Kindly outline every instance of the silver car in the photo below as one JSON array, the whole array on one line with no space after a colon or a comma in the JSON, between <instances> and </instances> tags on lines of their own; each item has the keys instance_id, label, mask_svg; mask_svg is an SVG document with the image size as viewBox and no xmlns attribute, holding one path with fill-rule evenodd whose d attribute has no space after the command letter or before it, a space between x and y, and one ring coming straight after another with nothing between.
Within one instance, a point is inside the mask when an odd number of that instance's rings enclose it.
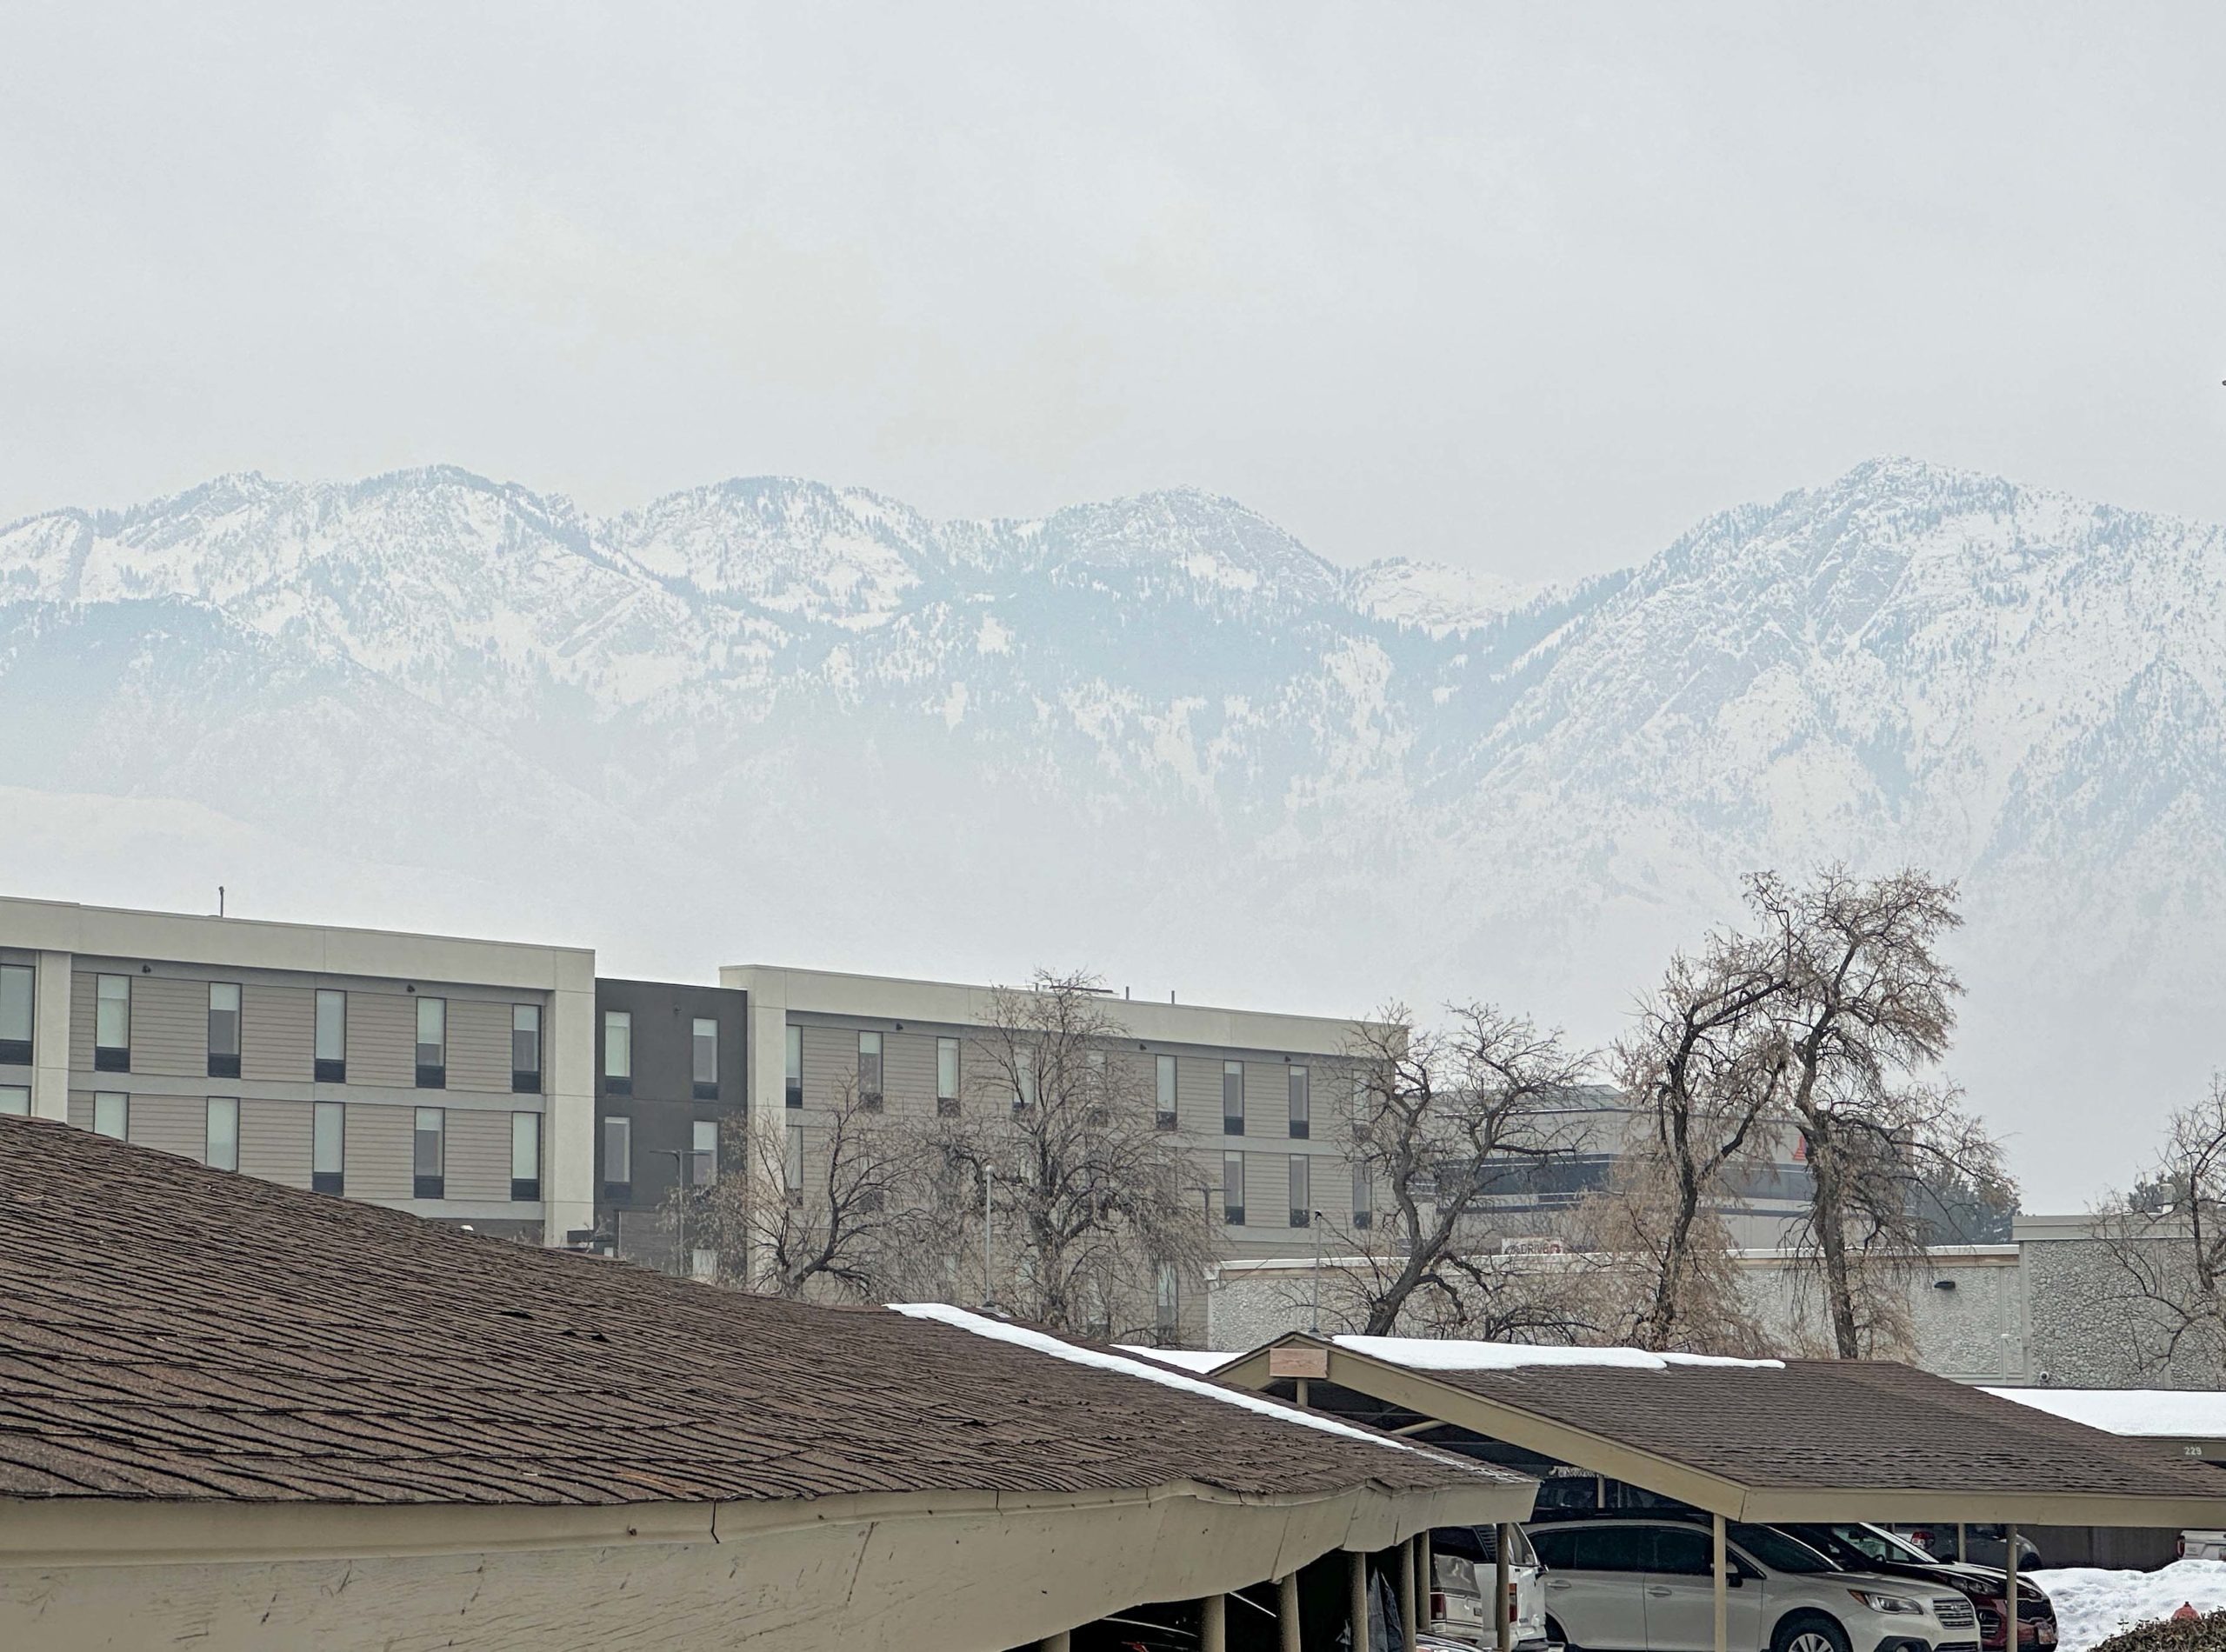
<instances>
[{"instance_id":1,"label":"silver car","mask_svg":"<svg viewBox=\"0 0 2226 1652\"><path fill-rule=\"evenodd\" d=\"M1706 1525L1690 1520L1603 1516L1533 1524L1527 1529L1542 1565L1549 1638L1582 1652L1711 1652L1715 1643L1711 1533ZM1728 1529L1729 1647L1739 1652L1977 1652L1976 1615L1967 1596L1910 1580L1842 1569L1818 1551L1771 1528L1735 1522Z\"/></svg>"}]
</instances>

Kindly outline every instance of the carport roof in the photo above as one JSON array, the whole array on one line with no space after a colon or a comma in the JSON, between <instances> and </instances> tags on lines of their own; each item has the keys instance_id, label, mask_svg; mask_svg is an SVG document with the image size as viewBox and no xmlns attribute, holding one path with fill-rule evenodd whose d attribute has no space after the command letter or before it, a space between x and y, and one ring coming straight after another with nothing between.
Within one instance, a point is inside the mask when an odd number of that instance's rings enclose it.
<instances>
[{"instance_id":1,"label":"carport roof","mask_svg":"<svg viewBox=\"0 0 2226 1652\"><path fill-rule=\"evenodd\" d=\"M2119 1438L1904 1365L1884 1362L1755 1362L1667 1360L1633 1350L1531 1350L1498 1344L1290 1336L1272 1347L1320 1349L1330 1391L1314 1382L1317 1406L1338 1389L1729 1516L1749 1519L2009 1519L2046 1523L2174 1527L2216 1520L2226 1509L2226 1478L2202 1464L2163 1460ZM1263 1349L1217 1373L1224 1380L1265 1386L1270 1350Z\"/></svg>"},{"instance_id":2,"label":"carport roof","mask_svg":"<svg viewBox=\"0 0 2226 1652\"><path fill-rule=\"evenodd\" d=\"M882 1309L817 1307L726 1291L623 1265L484 1237L359 1202L276 1185L46 1121L0 1117L0 1500L572 1507L954 1494L1097 1495L1192 1486L1239 1499L1318 1500L1355 1492L1481 1519L1521 1517L1536 1486L1507 1471L1271 1407L1254 1395L1060 1342L1064 1356Z\"/></svg>"}]
</instances>

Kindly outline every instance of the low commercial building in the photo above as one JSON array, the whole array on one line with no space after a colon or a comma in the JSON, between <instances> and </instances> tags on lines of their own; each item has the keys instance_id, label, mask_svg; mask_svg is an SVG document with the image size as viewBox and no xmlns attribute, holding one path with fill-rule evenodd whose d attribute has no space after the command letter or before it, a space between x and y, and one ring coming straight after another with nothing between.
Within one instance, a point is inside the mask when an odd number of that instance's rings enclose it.
<instances>
[{"instance_id":1,"label":"low commercial building","mask_svg":"<svg viewBox=\"0 0 2226 1652\"><path fill-rule=\"evenodd\" d=\"M11 1651L193 1642L227 1649L733 1647L760 1652L959 1652L1065 1639L1110 1614L1173 1602L1206 1645L1328 1647L1386 1571L1410 1577L1416 1539L1435 1527L1522 1520L1537 1488L1523 1475L1223 1389L1142 1361L950 1309L827 1309L730 1293L591 1257L516 1244L245 1176L38 1119L0 1120L0 1637Z\"/></svg>"},{"instance_id":2,"label":"low commercial building","mask_svg":"<svg viewBox=\"0 0 2226 1652\"><path fill-rule=\"evenodd\" d=\"M49 1118L252 1176L513 1236L561 1239L593 1223L594 955L589 949L0 898L0 1113Z\"/></svg>"}]
</instances>

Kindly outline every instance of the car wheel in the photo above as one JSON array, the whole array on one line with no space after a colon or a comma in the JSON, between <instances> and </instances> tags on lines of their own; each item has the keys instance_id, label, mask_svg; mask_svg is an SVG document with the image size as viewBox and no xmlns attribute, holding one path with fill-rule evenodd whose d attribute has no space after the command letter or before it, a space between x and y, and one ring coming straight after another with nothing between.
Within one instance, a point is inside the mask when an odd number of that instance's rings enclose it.
<instances>
[{"instance_id":1,"label":"car wheel","mask_svg":"<svg viewBox=\"0 0 2226 1652\"><path fill-rule=\"evenodd\" d=\"M1845 1629L1835 1620L1822 1612L1792 1613L1779 1623L1772 1637L1771 1652L1851 1652L1851 1643Z\"/></svg>"}]
</instances>

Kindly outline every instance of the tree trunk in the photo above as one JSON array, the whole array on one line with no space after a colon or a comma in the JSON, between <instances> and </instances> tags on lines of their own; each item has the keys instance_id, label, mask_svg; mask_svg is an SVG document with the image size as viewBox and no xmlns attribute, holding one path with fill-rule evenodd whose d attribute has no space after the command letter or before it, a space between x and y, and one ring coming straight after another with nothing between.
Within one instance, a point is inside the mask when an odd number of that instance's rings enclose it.
<instances>
[{"instance_id":1,"label":"tree trunk","mask_svg":"<svg viewBox=\"0 0 2226 1652\"><path fill-rule=\"evenodd\" d=\"M1862 1356L1845 1237L1843 1178L1837 1145L1828 1132L1811 1124L1804 1126L1814 1189L1814 1220L1825 1294L1837 1356L1849 1361Z\"/></svg>"}]
</instances>

